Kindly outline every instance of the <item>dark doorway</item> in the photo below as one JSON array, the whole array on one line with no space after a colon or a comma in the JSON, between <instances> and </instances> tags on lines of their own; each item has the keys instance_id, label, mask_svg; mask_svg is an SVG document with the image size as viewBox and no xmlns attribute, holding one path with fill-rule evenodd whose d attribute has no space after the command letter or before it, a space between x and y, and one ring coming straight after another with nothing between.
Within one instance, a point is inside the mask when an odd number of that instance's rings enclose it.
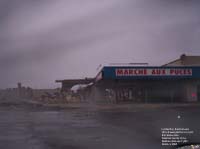
<instances>
[{"instance_id":1,"label":"dark doorway","mask_svg":"<svg viewBox=\"0 0 200 149\"><path fill-rule=\"evenodd\" d=\"M200 85L198 85L197 88L197 94L198 102L200 102Z\"/></svg>"}]
</instances>

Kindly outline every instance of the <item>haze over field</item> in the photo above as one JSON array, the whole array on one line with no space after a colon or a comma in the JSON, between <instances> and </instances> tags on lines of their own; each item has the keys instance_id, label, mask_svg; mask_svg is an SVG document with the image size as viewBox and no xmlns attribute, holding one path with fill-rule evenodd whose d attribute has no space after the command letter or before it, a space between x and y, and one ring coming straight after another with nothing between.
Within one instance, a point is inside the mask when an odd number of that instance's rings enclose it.
<instances>
[{"instance_id":1,"label":"haze over field","mask_svg":"<svg viewBox=\"0 0 200 149\"><path fill-rule=\"evenodd\" d=\"M57 0L59 1L51 0L0 0L0 67L1 71L0 84L0 88L13 87L19 81L26 85L36 88L50 88L58 85L53 82L57 79L77 78L92 77L96 75L99 64L105 64L117 62L147 62L151 65L161 65L177 58L183 53L190 55L200 55L200 1L196 0L108 0Z\"/></svg>"}]
</instances>

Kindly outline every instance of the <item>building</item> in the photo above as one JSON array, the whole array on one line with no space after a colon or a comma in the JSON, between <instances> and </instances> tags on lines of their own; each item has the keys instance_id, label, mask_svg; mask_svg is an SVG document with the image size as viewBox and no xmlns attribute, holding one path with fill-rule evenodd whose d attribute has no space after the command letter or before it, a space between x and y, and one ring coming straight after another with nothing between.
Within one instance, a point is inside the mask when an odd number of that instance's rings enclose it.
<instances>
[{"instance_id":1,"label":"building","mask_svg":"<svg viewBox=\"0 0 200 149\"><path fill-rule=\"evenodd\" d=\"M200 101L200 56L191 56L181 55L181 57L176 60L159 67L145 66L105 66L98 74L95 79L94 94L94 99L98 100L102 100L118 102L130 101L139 103L140 102L195 102Z\"/></svg>"},{"instance_id":2,"label":"building","mask_svg":"<svg viewBox=\"0 0 200 149\"><path fill-rule=\"evenodd\" d=\"M186 56L184 53L180 58L161 66L139 66L131 65L127 66L123 65L105 66L102 68L95 78L76 79L68 80L57 80L58 83L62 83L62 91L70 91L71 87L77 84L88 84L94 81L94 85L91 86L84 91L79 92L84 95L85 99L100 101L111 102L123 102L148 103L166 102L170 103L177 102L195 102L200 101L200 56Z\"/></svg>"},{"instance_id":3,"label":"building","mask_svg":"<svg viewBox=\"0 0 200 149\"><path fill-rule=\"evenodd\" d=\"M177 59L162 66L200 66L200 56L188 56L184 54L182 54L179 59Z\"/></svg>"},{"instance_id":4,"label":"building","mask_svg":"<svg viewBox=\"0 0 200 149\"><path fill-rule=\"evenodd\" d=\"M83 79L72 79L60 80L56 80L56 83L61 83L62 84L61 87L61 91L64 92L69 92L71 88L75 85L82 84L88 84L92 82L94 82L94 78L87 78Z\"/></svg>"}]
</instances>

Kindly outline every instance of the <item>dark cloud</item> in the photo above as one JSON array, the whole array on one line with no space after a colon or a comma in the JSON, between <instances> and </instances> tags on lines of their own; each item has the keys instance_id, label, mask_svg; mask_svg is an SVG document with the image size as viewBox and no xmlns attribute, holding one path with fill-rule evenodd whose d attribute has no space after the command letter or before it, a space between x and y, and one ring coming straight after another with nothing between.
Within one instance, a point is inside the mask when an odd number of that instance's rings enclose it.
<instances>
[{"instance_id":1,"label":"dark cloud","mask_svg":"<svg viewBox=\"0 0 200 149\"><path fill-rule=\"evenodd\" d=\"M192 55L195 54L200 54L200 46L199 42L200 32L200 21L199 17L200 9L200 2L196 0L128 0L121 1L119 0L104 0L100 1L96 0L75 0L62 0L58 1L52 0L1 0L0 3L0 67L2 72L0 81L1 87L7 87L15 85L19 81L28 85L39 88L46 87L51 87L55 85L54 80L58 79L73 78L79 78L87 76L95 76L96 72L96 68L100 63L105 64L115 62L148 62L153 65L161 65L170 60L177 58L180 54L184 53Z\"/></svg>"}]
</instances>

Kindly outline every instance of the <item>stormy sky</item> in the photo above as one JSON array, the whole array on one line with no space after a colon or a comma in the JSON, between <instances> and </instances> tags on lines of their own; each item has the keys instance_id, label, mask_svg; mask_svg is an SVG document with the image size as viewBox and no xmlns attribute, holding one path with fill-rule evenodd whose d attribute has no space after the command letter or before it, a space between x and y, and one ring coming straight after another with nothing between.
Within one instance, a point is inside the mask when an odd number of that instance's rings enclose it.
<instances>
[{"instance_id":1,"label":"stormy sky","mask_svg":"<svg viewBox=\"0 0 200 149\"><path fill-rule=\"evenodd\" d=\"M22 82L22 84L36 88L50 88L60 86L54 82L58 79L66 79L92 77L96 75L98 66L113 63L147 62L151 65L161 65L177 58L183 53L190 55L200 55L200 0L0 0L0 73L0 88L15 87L17 82Z\"/></svg>"}]
</instances>

